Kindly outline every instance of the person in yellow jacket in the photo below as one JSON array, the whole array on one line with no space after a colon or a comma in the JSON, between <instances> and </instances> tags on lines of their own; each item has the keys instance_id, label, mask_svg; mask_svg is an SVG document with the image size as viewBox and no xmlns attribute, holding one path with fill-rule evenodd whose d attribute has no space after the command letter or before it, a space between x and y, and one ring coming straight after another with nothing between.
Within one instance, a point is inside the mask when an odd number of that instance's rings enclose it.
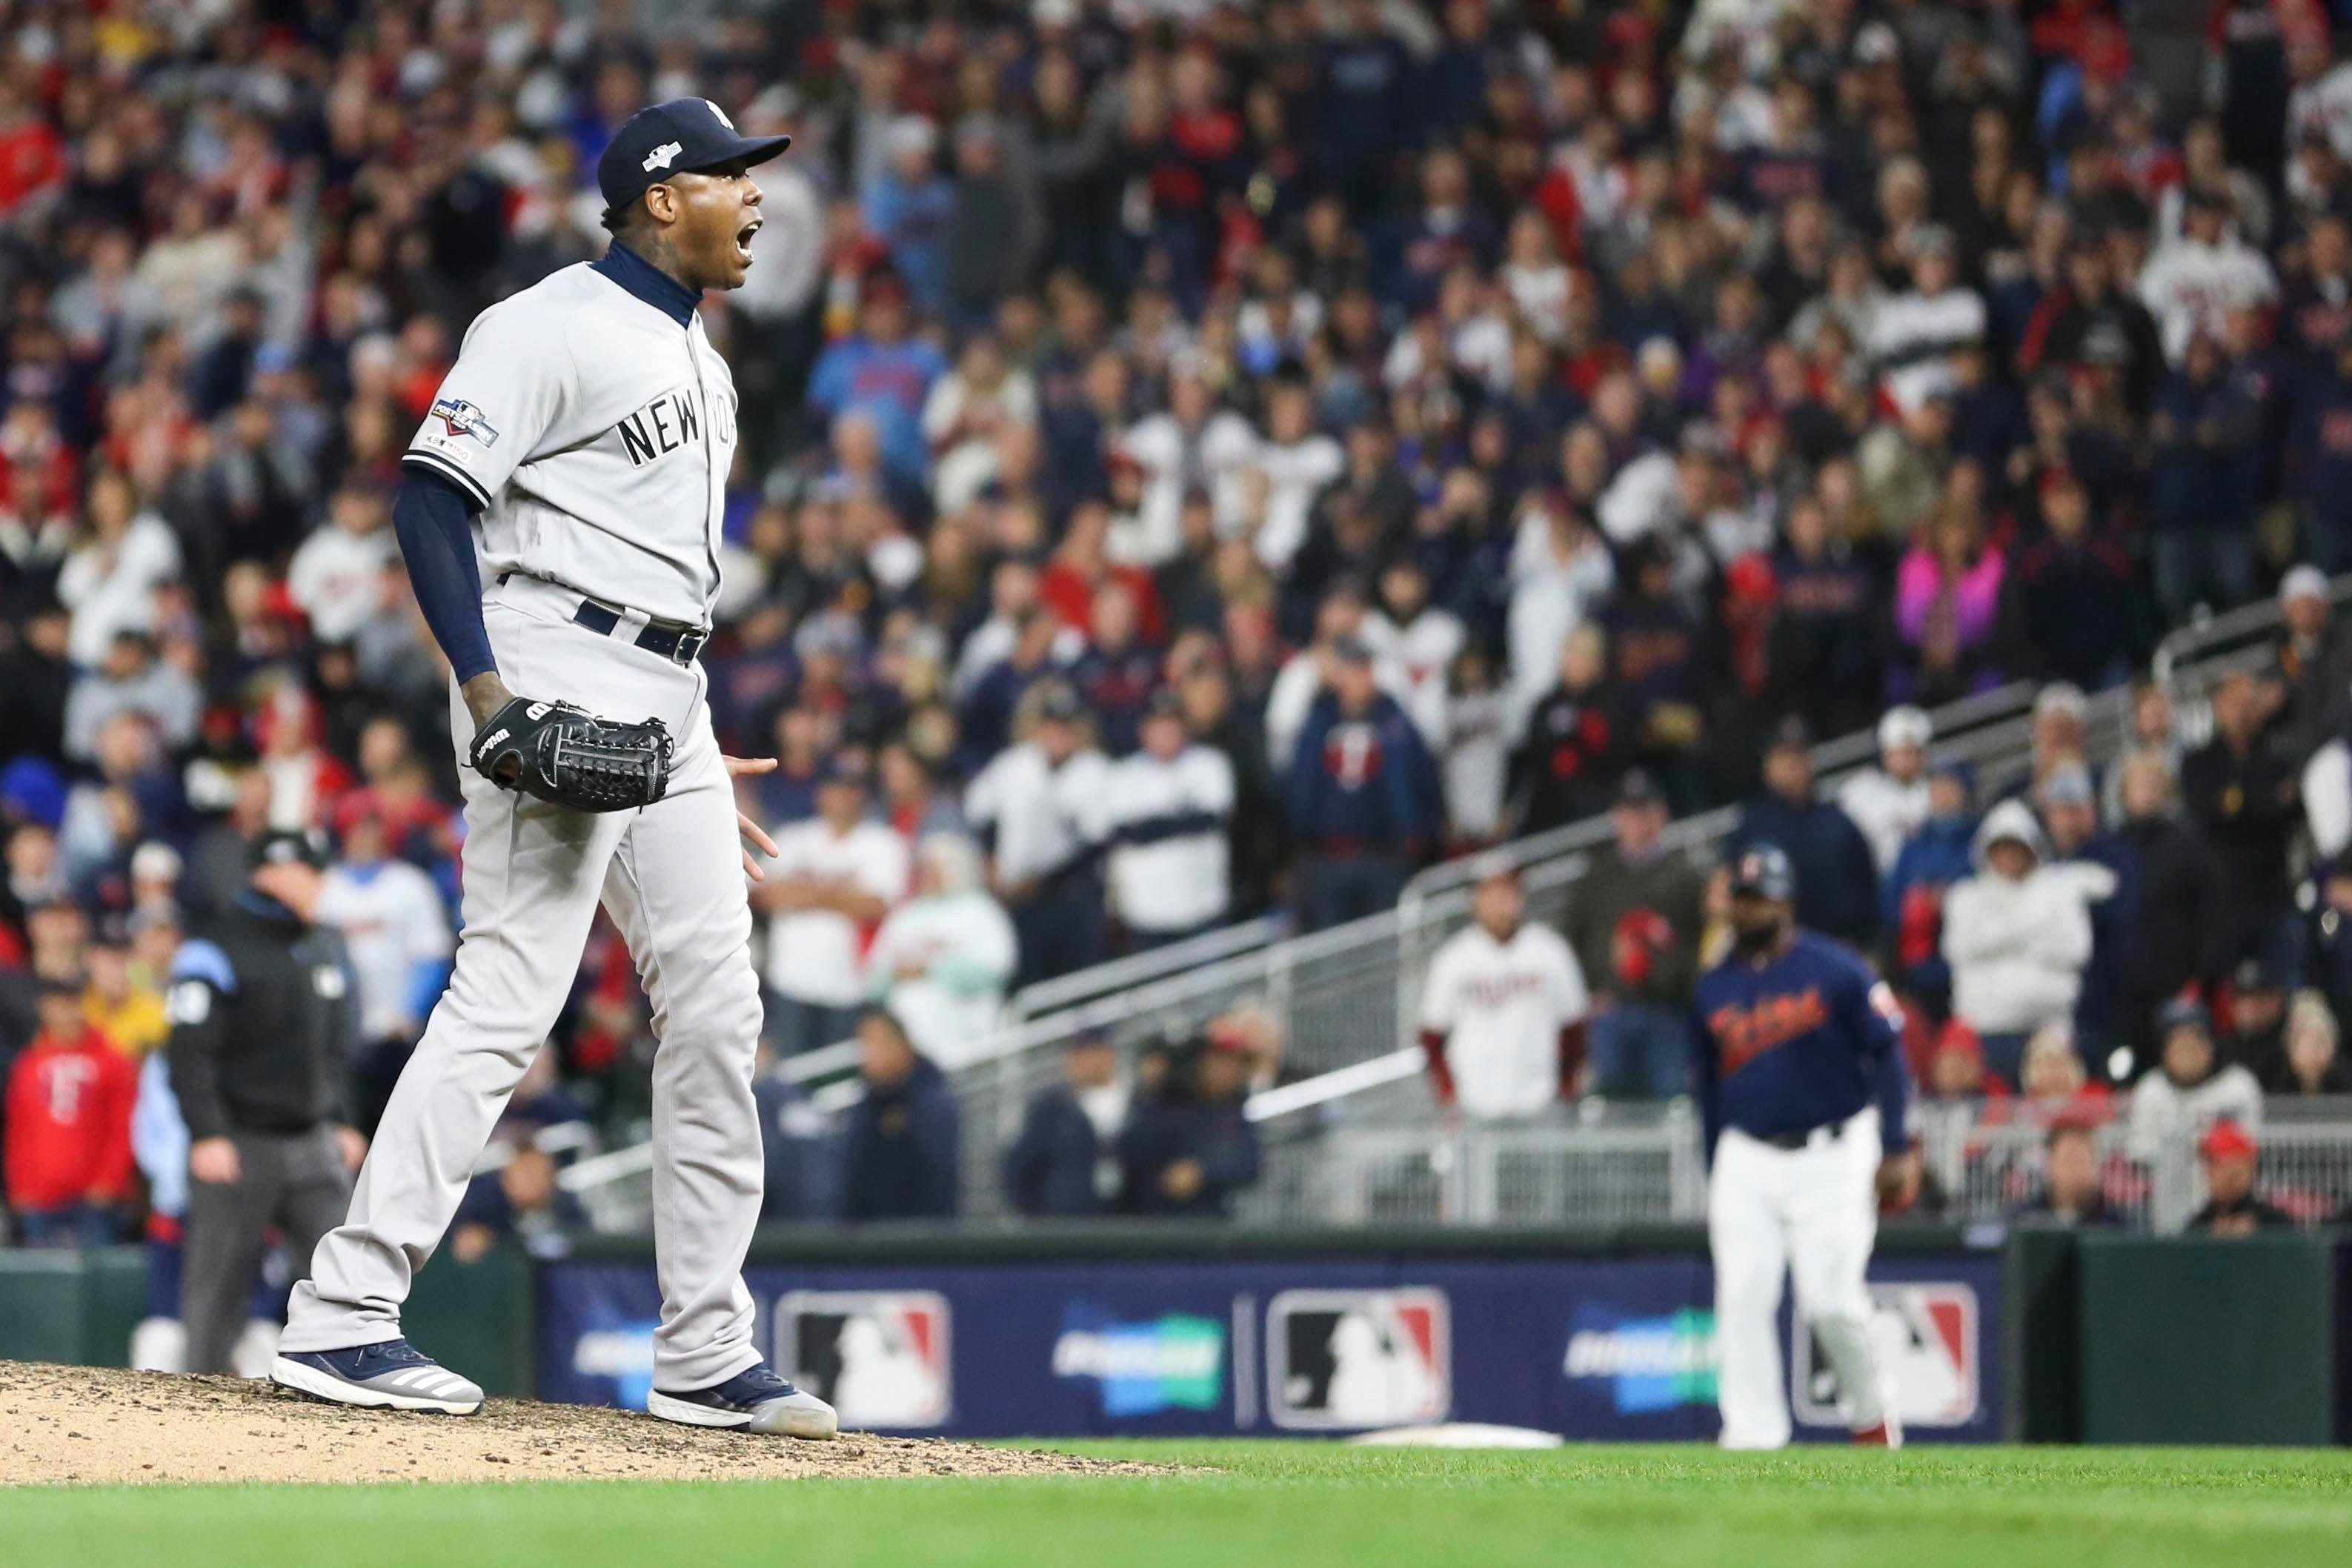
<instances>
[{"instance_id":1,"label":"person in yellow jacket","mask_svg":"<svg viewBox=\"0 0 2352 1568\"><path fill-rule=\"evenodd\" d=\"M87 951L88 983L84 997L84 1015L123 1053L138 1059L163 1044L171 1030L163 993L154 975L133 954L131 919L111 913L99 921Z\"/></svg>"}]
</instances>

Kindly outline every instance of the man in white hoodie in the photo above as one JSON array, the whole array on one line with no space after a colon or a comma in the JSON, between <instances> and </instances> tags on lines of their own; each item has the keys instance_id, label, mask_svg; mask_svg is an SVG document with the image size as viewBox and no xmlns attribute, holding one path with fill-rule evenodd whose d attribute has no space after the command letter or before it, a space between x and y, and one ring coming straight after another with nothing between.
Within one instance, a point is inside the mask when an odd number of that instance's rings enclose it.
<instances>
[{"instance_id":1,"label":"man in white hoodie","mask_svg":"<svg viewBox=\"0 0 2352 1568\"><path fill-rule=\"evenodd\" d=\"M2026 1041L2041 1026L2071 1021L2093 945L2088 905L2113 890L2097 885L2095 868L2053 868L2042 830L2024 803L2007 800L1990 810L1974 838L1972 857L1978 873L1954 886L1945 897L1941 946L1953 975L1953 1015L1976 1031L1983 1044L1986 1072L2013 1085L2018 1081Z\"/></svg>"}]
</instances>

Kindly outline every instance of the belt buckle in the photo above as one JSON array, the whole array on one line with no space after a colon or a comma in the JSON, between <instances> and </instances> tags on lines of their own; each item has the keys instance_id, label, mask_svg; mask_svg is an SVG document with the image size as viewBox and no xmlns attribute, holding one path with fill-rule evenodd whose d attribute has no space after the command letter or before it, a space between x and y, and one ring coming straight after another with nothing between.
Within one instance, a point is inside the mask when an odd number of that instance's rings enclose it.
<instances>
[{"instance_id":1,"label":"belt buckle","mask_svg":"<svg viewBox=\"0 0 2352 1568\"><path fill-rule=\"evenodd\" d=\"M680 631L672 654L673 661L682 667L689 665L698 657L710 634L705 629L693 628Z\"/></svg>"}]
</instances>

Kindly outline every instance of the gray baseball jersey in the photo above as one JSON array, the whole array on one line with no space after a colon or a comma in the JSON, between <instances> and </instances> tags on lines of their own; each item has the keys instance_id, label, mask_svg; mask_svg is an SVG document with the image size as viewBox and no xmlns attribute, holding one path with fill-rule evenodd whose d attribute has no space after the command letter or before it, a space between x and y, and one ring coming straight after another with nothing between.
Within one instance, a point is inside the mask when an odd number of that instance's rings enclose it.
<instances>
[{"instance_id":1,"label":"gray baseball jersey","mask_svg":"<svg viewBox=\"0 0 2352 1568\"><path fill-rule=\"evenodd\" d=\"M472 325L405 457L457 481L484 505L478 533L486 577L510 571L542 578L657 619L709 626L720 581L718 557L727 479L736 443L736 400L730 367L710 344L698 314L680 325L587 263L566 268L484 311Z\"/></svg>"}]
</instances>

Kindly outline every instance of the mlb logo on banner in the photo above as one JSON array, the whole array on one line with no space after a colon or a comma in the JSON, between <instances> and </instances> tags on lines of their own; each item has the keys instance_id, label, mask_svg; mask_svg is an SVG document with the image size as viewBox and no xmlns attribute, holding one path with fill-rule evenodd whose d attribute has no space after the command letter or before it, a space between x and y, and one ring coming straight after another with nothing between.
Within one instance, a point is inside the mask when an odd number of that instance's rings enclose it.
<instances>
[{"instance_id":1,"label":"mlb logo on banner","mask_svg":"<svg viewBox=\"0 0 2352 1568\"><path fill-rule=\"evenodd\" d=\"M1268 1414L1277 1426L1305 1430L1345 1430L1416 1424L1442 1419L1452 1408L1450 1326L1446 1297L1434 1289L1409 1288L1387 1290L1289 1290L1272 1298L1267 1317Z\"/></svg>"},{"instance_id":2,"label":"mlb logo on banner","mask_svg":"<svg viewBox=\"0 0 2352 1568\"><path fill-rule=\"evenodd\" d=\"M835 1405L845 1426L886 1430L934 1428L947 1422L950 1410L950 1311L944 1298L934 1292L795 1292L782 1297L775 1310L776 1365L794 1382Z\"/></svg>"},{"instance_id":3,"label":"mlb logo on banner","mask_svg":"<svg viewBox=\"0 0 2352 1568\"><path fill-rule=\"evenodd\" d=\"M1907 1428L1962 1427L1975 1419L1980 1411L1979 1308L1975 1289L1957 1281L1911 1284L1877 1283L1869 1287L1873 1309L1869 1331L1877 1363L1893 1385L1895 1410ZM1792 1411L1795 1420L1811 1426L1844 1426L1836 1374L1811 1332L1799 1319L1792 1331Z\"/></svg>"}]
</instances>

